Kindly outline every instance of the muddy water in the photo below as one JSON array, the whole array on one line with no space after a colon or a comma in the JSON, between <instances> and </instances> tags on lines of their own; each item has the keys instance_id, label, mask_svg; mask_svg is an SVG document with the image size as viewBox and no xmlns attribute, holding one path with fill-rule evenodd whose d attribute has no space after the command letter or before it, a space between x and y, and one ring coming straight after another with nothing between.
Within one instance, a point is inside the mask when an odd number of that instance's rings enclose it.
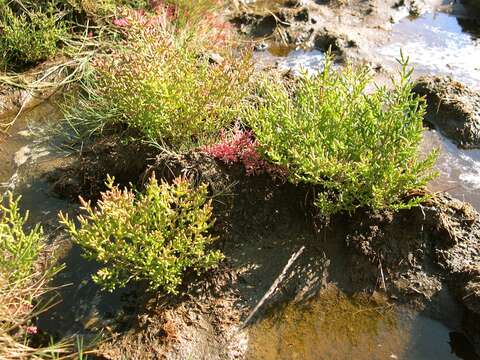
<instances>
[{"instance_id":1,"label":"muddy water","mask_svg":"<svg viewBox=\"0 0 480 360\"><path fill-rule=\"evenodd\" d=\"M406 17L394 24L387 40L381 45L373 46L370 52L374 54L373 59L389 71L398 68L397 60L400 56L401 51L410 58L410 63L415 69L415 76L426 75L448 75L480 90L480 27L476 21L463 16L458 16L441 12L434 13L428 13L416 18ZM319 71L323 61L323 53L317 50L306 50L289 46L281 46L267 43L267 50L256 54L258 61L266 64L277 63L280 70L291 69L297 74L302 67L309 72ZM381 75L378 80L385 80Z\"/></svg>"},{"instance_id":2,"label":"muddy water","mask_svg":"<svg viewBox=\"0 0 480 360\"><path fill-rule=\"evenodd\" d=\"M42 125L49 119L53 119L58 116L55 107L49 102L45 102L34 110L25 113L17 118L12 127L6 133L0 133L0 161L2 165L0 168L0 182L5 188L19 168L24 164L32 157L39 157L43 151L38 151L38 144L42 141L41 132ZM6 123L14 120L14 118L9 118L1 121ZM37 150L32 151L33 147Z\"/></svg>"},{"instance_id":3,"label":"muddy water","mask_svg":"<svg viewBox=\"0 0 480 360\"><path fill-rule=\"evenodd\" d=\"M325 57L324 53L318 50L307 50L299 49L290 53L289 56L279 62L279 68L286 70L287 69L291 69L295 75L302 71L306 71L309 73L313 73L320 70L323 66L323 64Z\"/></svg>"},{"instance_id":4,"label":"muddy water","mask_svg":"<svg viewBox=\"0 0 480 360\"><path fill-rule=\"evenodd\" d=\"M251 330L248 359L252 360L329 359L356 359L360 360L379 359L435 359L439 360L460 359L454 352L465 356L466 352L455 340L462 336L457 333L452 333L441 323L410 311L395 308L378 296L374 299L361 295L348 297L333 286L329 286L316 298L301 306L290 305L264 319ZM450 344L454 344L454 349Z\"/></svg>"}]
</instances>

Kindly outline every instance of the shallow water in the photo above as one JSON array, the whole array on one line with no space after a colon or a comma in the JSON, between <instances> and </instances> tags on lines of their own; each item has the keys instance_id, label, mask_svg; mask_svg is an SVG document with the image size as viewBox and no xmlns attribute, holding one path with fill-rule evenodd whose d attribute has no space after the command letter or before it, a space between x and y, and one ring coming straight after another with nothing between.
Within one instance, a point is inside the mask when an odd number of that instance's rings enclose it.
<instances>
[{"instance_id":1,"label":"shallow water","mask_svg":"<svg viewBox=\"0 0 480 360\"><path fill-rule=\"evenodd\" d=\"M295 76L304 71L310 74L314 74L322 69L325 57L324 52L317 50L311 50L298 48L294 48L286 46L270 45L266 50L255 54L255 58L257 62L264 66L268 66L270 64L276 64L281 71L291 70Z\"/></svg>"},{"instance_id":2,"label":"shallow water","mask_svg":"<svg viewBox=\"0 0 480 360\"><path fill-rule=\"evenodd\" d=\"M33 158L39 158L46 154L40 149L41 143L44 139L41 135L42 127L45 123L58 117L58 112L50 102L46 101L31 111L28 111L18 117L11 128L5 133L0 133L0 184L2 184L5 188L19 168ZM6 122L14 121L14 118L9 118L1 121Z\"/></svg>"},{"instance_id":3,"label":"shallow water","mask_svg":"<svg viewBox=\"0 0 480 360\"><path fill-rule=\"evenodd\" d=\"M462 344L463 336L450 330L441 323L405 309L394 308L381 298L372 299L362 295L348 297L333 286L329 286L316 298L303 305L289 305L251 327L248 360L330 359L396 359L415 360L430 359L445 360L462 358L455 355L452 350L466 357L476 355L469 353L468 345Z\"/></svg>"},{"instance_id":4,"label":"shallow water","mask_svg":"<svg viewBox=\"0 0 480 360\"><path fill-rule=\"evenodd\" d=\"M51 123L57 121L60 116L59 111L54 102L46 101L20 115L7 133L0 136L0 194L8 190L13 191L16 196L22 196L21 207L30 212L29 221L33 223L39 222L46 223L56 218L58 211L69 207L68 202L52 196L48 182L44 175L52 170L68 161L67 154L54 145L46 130Z\"/></svg>"},{"instance_id":5,"label":"shallow water","mask_svg":"<svg viewBox=\"0 0 480 360\"><path fill-rule=\"evenodd\" d=\"M441 12L428 13L416 18L405 17L393 25L389 40L382 45L374 46L369 50L375 55L376 61L388 70L398 70L398 60L401 51L410 58L410 63L415 69L414 76L427 75L448 75L473 87L480 89L480 25L473 20ZM324 57L323 52L316 50L310 50L267 43L267 49L256 54L257 60L265 64L277 63L281 70L291 69L297 75L302 68L311 73L321 69ZM383 77L379 75L379 81L386 81Z\"/></svg>"},{"instance_id":6,"label":"shallow water","mask_svg":"<svg viewBox=\"0 0 480 360\"><path fill-rule=\"evenodd\" d=\"M324 52L317 50L308 50L298 49L290 52L287 56L277 62L280 70L292 70L294 74L298 74L302 71L306 71L311 74L319 71L322 69L325 57Z\"/></svg>"},{"instance_id":7,"label":"shallow water","mask_svg":"<svg viewBox=\"0 0 480 360\"><path fill-rule=\"evenodd\" d=\"M437 131L429 130L424 133L423 149L426 151L436 148L441 150L436 165L440 176L429 184L429 188L433 191L445 191L459 199L470 203L480 212L480 150L467 150L459 149L454 143L440 135Z\"/></svg>"},{"instance_id":8,"label":"shallow water","mask_svg":"<svg viewBox=\"0 0 480 360\"><path fill-rule=\"evenodd\" d=\"M417 74L442 75L450 75L455 79L480 89L480 39L478 31L480 26L472 24L472 20L464 19L445 13L429 13L414 19L405 18L393 26L391 38L386 44L374 50L383 60L382 65L396 66L395 59L399 57L401 49L405 55L410 56L410 64L413 65Z\"/></svg>"}]
</instances>

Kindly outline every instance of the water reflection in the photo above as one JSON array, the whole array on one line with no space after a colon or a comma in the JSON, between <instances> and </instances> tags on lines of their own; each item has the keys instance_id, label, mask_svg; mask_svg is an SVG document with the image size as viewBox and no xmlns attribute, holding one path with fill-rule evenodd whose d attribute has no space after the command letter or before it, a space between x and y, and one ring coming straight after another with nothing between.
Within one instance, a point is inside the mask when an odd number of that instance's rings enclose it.
<instances>
[{"instance_id":1,"label":"water reflection","mask_svg":"<svg viewBox=\"0 0 480 360\"><path fill-rule=\"evenodd\" d=\"M250 347L248 358L252 360L295 359L366 359L432 359L443 360L460 358L451 352L449 330L440 323L407 310L396 309L379 296L371 297L364 294L348 297L333 286L329 286L317 298L302 306L290 305L261 321L252 328L250 334Z\"/></svg>"},{"instance_id":2,"label":"water reflection","mask_svg":"<svg viewBox=\"0 0 480 360\"><path fill-rule=\"evenodd\" d=\"M432 182L429 186L432 191L446 191L458 199L469 202L478 210L480 210L480 150L467 150L459 149L454 143L440 135L438 132L433 130L424 132L424 137L423 148L425 152L435 148L441 149L436 165L436 167L440 173L438 178Z\"/></svg>"}]
</instances>

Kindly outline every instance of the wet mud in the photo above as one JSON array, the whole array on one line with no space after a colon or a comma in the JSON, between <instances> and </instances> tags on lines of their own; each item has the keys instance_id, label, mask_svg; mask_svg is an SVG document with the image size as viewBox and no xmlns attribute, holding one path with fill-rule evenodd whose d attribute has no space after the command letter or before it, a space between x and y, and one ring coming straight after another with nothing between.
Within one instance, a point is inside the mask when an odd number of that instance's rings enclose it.
<instances>
[{"instance_id":1,"label":"wet mud","mask_svg":"<svg viewBox=\"0 0 480 360\"><path fill-rule=\"evenodd\" d=\"M447 137L457 143L459 147L469 149L476 148L480 148L480 97L477 92L462 84L449 78L441 77L421 77L416 83L413 91L419 95L425 97L428 105L425 121L429 122L443 133Z\"/></svg>"},{"instance_id":2,"label":"wet mud","mask_svg":"<svg viewBox=\"0 0 480 360\"><path fill-rule=\"evenodd\" d=\"M303 319L310 312L301 310L305 306L321 306L323 296L334 285L340 299L361 298L368 303L382 299L382 307L404 310L415 320L396 313L393 319L403 324L401 328L384 328L383 320L373 320L396 342L391 354L421 351L432 346L433 337L415 345L403 340L402 330L415 328L413 324L442 332L445 340L453 330L464 335L470 345L479 340L477 330L463 321L479 315L477 286L480 231L478 215L472 207L444 195L437 195L420 208L395 213L359 211L353 216L338 216L327 222L317 218L312 204L313 188L299 187L265 176L248 177L240 166L227 167L199 153L193 153L179 158L159 158L130 182L140 184L154 171L158 178L169 180L181 174L189 176L194 182L207 182L214 200L214 209L217 220L214 231L222 239L218 245L227 257L220 269L186 287L182 298L140 296L135 307L140 313L130 314L131 330L103 345L99 353L108 358L139 358L155 349L156 356L174 359L204 359L265 358L262 351L274 351L270 346L276 335L285 358L294 358L295 351L307 351L294 347L290 352L282 350L284 333L273 331L261 342L255 332L265 333L264 326L284 328L282 310L285 306ZM371 344L384 342L375 331L369 336L364 334L359 346L345 346L336 355L338 359L348 357L348 351L371 353ZM293 255L302 251L291 267L286 267ZM324 331L318 322L318 330L311 336L319 336ZM318 346L318 353L334 350ZM81 174L86 169L78 168L73 174ZM363 324L352 320L351 328ZM440 358L451 358L445 350ZM303 341L301 336L290 341ZM331 314L327 307L324 314ZM300 322L299 326L311 326ZM449 349L445 341L443 349ZM275 284L280 275L281 281Z\"/></svg>"}]
</instances>

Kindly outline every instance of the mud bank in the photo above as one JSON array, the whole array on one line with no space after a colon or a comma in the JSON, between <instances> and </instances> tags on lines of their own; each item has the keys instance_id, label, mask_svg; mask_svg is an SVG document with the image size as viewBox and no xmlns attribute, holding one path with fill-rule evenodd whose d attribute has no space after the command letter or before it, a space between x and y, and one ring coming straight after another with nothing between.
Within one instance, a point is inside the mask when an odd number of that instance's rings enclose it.
<instances>
[{"instance_id":1,"label":"mud bank","mask_svg":"<svg viewBox=\"0 0 480 360\"><path fill-rule=\"evenodd\" d=\"M311 202L316 189L293 185L265 175L247 176L241 166L226 166L200 153L192 153L181 157L158 157L143 171L129 174L128 181L140 185L153 171L158 178L170 180L179 175L189 176L196 183L207 182L214 201L214 210L217 220L214 231L221 239L218 245L227 257L220 269L185 286L181 298L147 295L141 295L136 304L141 304L128 331L114 335L113 340L102 345L97 353L105 358L232 359L256 358L249 355L250 329L284 303L305 304L333 285L346 295L362 294L367 299L384 294L384 304L395 304L419 311L465 333L478 345L480 332L475 324L480 315L479 269L480 225L478 214L468 205L440 193L419 208L395 213L385 212L358 211L351 216L337 216L327 221L318 218ZM105 156L81 160L79 167L65 171L57 178L55 188L62 189L60 183L73 176L77 179L66 182L86 181L79 189L89 189L82 194L97 197L90 189L97 189L111 167L101 163ZM89 176L92 163L97 161L95 177ZM127 154L132 161L131 153L109 149L110 154ZM287 267L295 253L298 257ZM86 151L84 157L93 153Z\"/></svg>"},{"instance_id":2,"label":"mud bank","mask_svg":"<svg viewBox=\"0 0 480 360\"><path fill-rule=\"evenodd\" d=\"M445 77L422 77L417 82L413 91L421 96L425 96L428 104L426 120L436 127L449 138L458 144L459 147L466 148L480 148L480 97L476 91L474 91L461 83Z\"/></svg>"}]
</instances>

